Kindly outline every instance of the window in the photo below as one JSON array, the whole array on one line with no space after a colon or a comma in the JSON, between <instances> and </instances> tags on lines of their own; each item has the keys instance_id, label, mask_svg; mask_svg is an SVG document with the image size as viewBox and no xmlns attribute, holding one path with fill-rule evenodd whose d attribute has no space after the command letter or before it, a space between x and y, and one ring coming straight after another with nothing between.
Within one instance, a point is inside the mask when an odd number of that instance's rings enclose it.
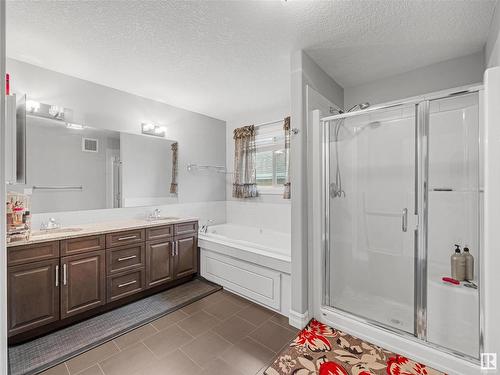
<instances>
[{"instance_id":1,"label":"window","mask_svg":"<svg viewBox=\"0 0 500 375\"><path fill-rule=\"evenodd\" d=\"M285 141L282 124L270 126L266 126L261 129L259 127L256 137L256 182L260 192L274 194L283 194L283 186L287 180L287 172L286 163L288 150L285 149Z\"/></svg>"}]
</instances>

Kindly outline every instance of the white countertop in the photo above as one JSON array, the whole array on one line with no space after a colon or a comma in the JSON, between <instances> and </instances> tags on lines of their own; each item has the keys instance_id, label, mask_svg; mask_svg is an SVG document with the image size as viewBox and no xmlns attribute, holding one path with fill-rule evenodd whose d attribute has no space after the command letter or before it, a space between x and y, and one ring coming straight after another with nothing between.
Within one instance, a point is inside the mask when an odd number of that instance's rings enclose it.
<instances>
[{"instance_id":1,"label":"white countertop","mask_svg":"<svg viewBox=\"0 0 500 375\"><path fill-rule=\"evenodd\" d=\"M75 238L92 235L97 235L115 232L137 229L154 227L187 222L198 221L198 217L187 217L183 218L152 220L153 221L146 220L134 219L115 221L110 221L74 226L62 227L53 231L39 231L41 230L32 231L29 240L14 241L7 244L7 247L12 247L45 242Z\"/></svg>"}]
</instances>

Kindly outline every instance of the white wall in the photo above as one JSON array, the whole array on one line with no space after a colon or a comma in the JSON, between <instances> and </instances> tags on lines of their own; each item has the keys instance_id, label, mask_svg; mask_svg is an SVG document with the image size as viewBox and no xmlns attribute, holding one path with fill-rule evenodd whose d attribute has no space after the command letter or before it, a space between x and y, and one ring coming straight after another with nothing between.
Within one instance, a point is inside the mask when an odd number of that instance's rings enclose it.
<instances>
[{"instance_id":1,"label":"white wall","mask_svg":"<svg viewBox=\"0 0 500 375\"><path fill-rule=\"evenodd\" d=\"M307 119L308 115L306 95L307 87L312 87L328 100L342 109L344 93L342 88L329 76L303 51L297 51L292 54L291 59L291 127L300 130L297 136L292 137L291 144L291 168L292 204L292 286L291 323L297 326L307 323L310 303L308 293L308 248L309 244L308 233L308 189L307 168L308 138Z\"/></svg>"},{"instance_id":2,"label":"white wall","mask_svg":"<svg viewBox=\"0 0 500 375\"><path fill-rule=\"evenodd\" d=\"M484 254L481 260L482 265L481 284L481 298L484 309L484 323L485 327L484 352L489 353L496 353L500 357L500 323L498 319L500 315L500 299L498 298L499 284L500 283L498 270L500 266L500 260L498 228L500 224L500 171L498 165L500 158L500 129L498 125L500 120L500 78L500 67L494 67L487 70L485 74L485 93L484 97L485 105L484 113L485 119L485 137L484 141L485 149L485 193L484 204L485 210L484 239Z\"/></svg>"},{"instance_id":3,"label":"white wall","mask_svg":"<svg viewBox=\"0 0 500 375\"><path fill-rule=\"evenodd\" d=\"M7 273L3 271L7 269L6 242L5 235L6 231L5 224L5 205L3 204L0 207L0 241L0 332L0 375L8 375L7 338ZM5 56L5 35L6 31L5 27L6 23L5 11L6 3L2 0L0 3L0 150L1 160L4 160L3 156L5 152ZM0 195L2 202L6 201L5 184L0 183ZM0 164L0 181L5 181L5 165L2 161Z\"/></svg>"},{"instance_id":4,"label":"white wall","mask_svg":"<svg viewBox=\"0 0 500 375\"><path fill-rule=\"evenodd\" d=\"M368 102L372 105L446 89L478 83L482 82L485 65L483 51L477 53L437 63L408 72L361 85L353 87L344 88L344 99L345 107L349 108L357 103Z\"/></svg>"},{"instance_id":5,"label":"white wall","mask_svg":"<svg viewBox=\"0 0 500 375\"><path fill-rule=\"evenodd\" d=\"M12 59L7 59L8 70L11 75L11 85L16 91L27 93L29 99L62 106L73 110L78 119L83 121L87 126L139 134L141 122L154 122L167 126L167 138L179 141L179 171L178 178L179 186L178 203L224 201L226 197L224 175L213 173L198 173L188 172L186 166L190 162L219 165L225 164L226 138L225 122L159 102L51 71Z\"/></svg>"},{"instance_id":6,"label":"white wall","mask_svg":"<svg viewBox=\"0 0 500 375\"><path fill-rule=\"evenodd\" d=\"M487 42L485 48L485 59L486 67L488 68L500 65L500 11L499 6L497 2L493 16L488 37Z\"/></svg>"}]
</instances>

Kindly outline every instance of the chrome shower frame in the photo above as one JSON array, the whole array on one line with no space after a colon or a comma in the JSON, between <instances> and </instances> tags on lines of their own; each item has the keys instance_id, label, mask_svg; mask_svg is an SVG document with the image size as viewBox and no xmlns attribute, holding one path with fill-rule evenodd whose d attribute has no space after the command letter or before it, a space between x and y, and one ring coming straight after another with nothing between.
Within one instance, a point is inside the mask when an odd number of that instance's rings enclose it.
<instances>
[{"instance_id":1,"label":"chrome shower frame","mask_svg":"<svg viewBox=\"0 0 500 375\"><path fill-rule=\"evenodd\" d=\"M411 98L407 100L391 102L386 104L373 106L366 109L324 117L320 119L322 148L321 183L321 202L323 222L321 229L321 278L322 282L321 299L322 303L321 310L331 312L404 338L472 363L478 366L480 353L483 353L484 343L484 288L479 284L479 350L478 357L473 357L438 344L427 341L427 252L428 180L429 162L428 153L429 131L429 107L431 101L455 97L480 92L484 87L476 85L457 89L440 91L434 94ZM416 110L415 141L415 213L418 217L418 222L414 237L415 249L415 271L414 294L415 298L414 315L414 330L413 334L371 319L362 317L350 312L331 306L330 295L330 221L330 122L386 109L414 105ZM478 279L481 280L482 256L482 242L478 254Z\"/></svg>"}]
</instances>

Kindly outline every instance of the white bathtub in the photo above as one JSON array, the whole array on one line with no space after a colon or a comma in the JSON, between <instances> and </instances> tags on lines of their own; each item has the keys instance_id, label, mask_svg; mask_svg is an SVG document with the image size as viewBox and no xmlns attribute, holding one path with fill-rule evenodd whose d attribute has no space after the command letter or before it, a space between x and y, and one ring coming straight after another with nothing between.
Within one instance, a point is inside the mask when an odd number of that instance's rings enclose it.
<instances>
[{"instance_id":1,"label":"white bathtub","mask_svg":"<svg viewBox=\"0 0 500 375\"><path fill-rule=\"evenodd\" d=\"M240 295L288 316L290 304L290 274L291 266L290 247L291 243L290 234L253 227L237 225L229 223L220 225L210 226L208 232L199 234L199 244L201 251L201 275L207 279L219 284Z\"/></svg>"}]
</instances>

